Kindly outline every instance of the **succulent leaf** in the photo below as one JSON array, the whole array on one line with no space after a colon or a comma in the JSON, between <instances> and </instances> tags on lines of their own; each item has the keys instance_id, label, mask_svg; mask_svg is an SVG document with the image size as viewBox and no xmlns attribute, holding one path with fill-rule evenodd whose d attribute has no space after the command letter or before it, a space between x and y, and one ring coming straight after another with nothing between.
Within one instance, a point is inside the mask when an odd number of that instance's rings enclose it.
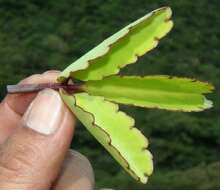
<instances>
[{"instance_id":1,"label":"succulent leaf","mask_svg":"<svg viewBox=\"0 0 220 190\"><path fill-rule=\"evenodd\" d=\"M207 83L197 81L193 79L183 78L164 76L158 76L147 76L143 77L133 76L113 76L107 77L100 81L87 81L83 87L84 90L91 95L98 96L103 96L107 100L118 103L131 105L150 108L157 108L170 110L193 111L200 111L212 107L212 102L204 97L203 93L209 93L213 90L213 86Z\"/></svg>"},{"instance_id":2,"label":"succulent leaf","mask_svg":"<svg viewBox=\"0 0 220 190\"><path fill-rule=\"evenodd\" d=\"M116 74L120 71L120 68L124 67L129 64L135 63L139 57L151 50L155 48L158 44L159 39L163 38L171 29L174 23L170 20L172 13L170 7L163 7L152 12L132 23L104 41L86 54L73 63L63 71L60 75L58 79L60 82L64 82L67 78L75 78L83 81L94 80L101 80L103 77Z\"/></svg>"},{"instance_id":3,"label":"succulent leaf","mask_svg":"<svg viewBox=\"0 0 220 190\"><path fill-rule=\"evenodd\" d=\"M136 179L143 183L146 183L149 175L151 175L153 168L152 155L147 149L148 145L148 141L142 134L138 129L134 128L134 120L123 112L118 110L118 105L110 102L106 101L103 97L91 96L86 93L80 93L73 95L68 95L61 91L61 95L64 101L69 107L77 117L85 126L90 132L106 149L121 165L128 173Z\"/></svg>"}]
</instances>

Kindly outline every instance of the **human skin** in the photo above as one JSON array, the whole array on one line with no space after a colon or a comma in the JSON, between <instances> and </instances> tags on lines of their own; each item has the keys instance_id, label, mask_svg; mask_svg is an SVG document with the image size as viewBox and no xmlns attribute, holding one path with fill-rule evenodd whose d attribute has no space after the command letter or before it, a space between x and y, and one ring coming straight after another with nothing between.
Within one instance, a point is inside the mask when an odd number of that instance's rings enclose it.
<instances>
[{"instance_id":1,"label":"human skin","mask_svg":"<svg viewBox=\"0 0 220 190\"><path fill-rule=\"evenodd\" d=\"M38 93L34 93L7 95L0 105L0 189L9 190L13 189L20 190L77 190L81 189L86 190L94 190L94 177L91 165L85 157L75 151L70 151L69 148L75 128L75 117L65 105L57 92L51 89L46 89ZM55 82L59 72L57 71L51 71L44 73L31 76L21 81L20 84L31 84Z\"/></svg>"}]
</instances>

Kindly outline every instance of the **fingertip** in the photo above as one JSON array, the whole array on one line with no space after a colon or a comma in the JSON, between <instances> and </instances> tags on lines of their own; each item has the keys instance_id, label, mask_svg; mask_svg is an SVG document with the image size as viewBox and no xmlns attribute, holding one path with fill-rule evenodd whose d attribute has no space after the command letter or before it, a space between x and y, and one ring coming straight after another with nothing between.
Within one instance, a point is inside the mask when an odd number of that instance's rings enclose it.
<instances>
[{"instance_id":1,"label":"fingertip","mask_svg":"<svg viewBox=\"0 0 220 190\"><path fill-rule=\"evenodd\" d=\"M51 70L47 71L41 74L35 74L28 77L20 81L19 84L35 84L42 83L57 82L57 78L60 72L61 71L54 70Z\"/></svg>"},{"instance_id":2,"label":"fingertip","mask_svg":"<svg viewBox=\"0 0 220 190\"><path fill-rule=\"evenodd\" d=\"M80 189L87 190L93 190L94 188L95 183L93 170L91 165L88 159L83 155L76 151L70 150L69 150L63 165L62 170L59 177L56 182L54 190L64 190L62 189L69 190L73 190L71 189L78 190L82 190Z\"/></svg>"},{"instance_id":3,"label":"fingertip","mask_svg":"<svg viewBox=\"0 0 220 190\"><path fill-rule=\"evenodd\" d=\"M57 82L57 78L58 78L60 72L58 71L51 70L53 71L48 71L44 73L41 75L42 79L41 78L42 82L40 83L48 82L52 82L56 83Z\"/></svg>"},{"instance_id":4,"label":"fingertip","mask_svg":"<svg viewBox=\"0 0 220 190\"><path fill-rule=\"evenodd\" d=\"M43 74L47 75L48 74L60 74L62 72L58 70L50 70L43 73Z\"/></svg>"},{"instance_id":5,"label":"fingertip","mask_svg":"<svg viewBox=\"0 0 220 190\"><path fill-rule=\"evenodd\" d=\"M40 80L41 74L34 74L30 76L21 80L21 81L17 83L19 84L28 84L38 80Z\"/></svg>"}]
</instances>

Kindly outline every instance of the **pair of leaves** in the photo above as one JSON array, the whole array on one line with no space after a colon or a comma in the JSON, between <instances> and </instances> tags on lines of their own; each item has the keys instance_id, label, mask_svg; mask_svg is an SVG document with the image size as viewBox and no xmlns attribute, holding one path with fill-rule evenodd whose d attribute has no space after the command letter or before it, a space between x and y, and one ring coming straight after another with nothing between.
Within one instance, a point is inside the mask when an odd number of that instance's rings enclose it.
<instances>
[{"instance_id":1,"label":"pair of leaves","mask_svg":"<svg viewBox=\"0 0 220 190\"><path fill-rule=\"evenodd\" d=\"M59 91L64 101L88 130L107 150L121 165L131 176L143 183L147 182L148 176L152 174L153 168L152 155L147 149L148 145L148 141L141 133L138 129L134 128L134 119L122 112L118 111L118 103L150 108L157 108L170 110L193 111L199 111L212 107L212 102L206 99L203 93L209 93L213 88L211 85L190 79L165 76L148 76L144 77L132 76L112 76L119 72L121 68L129 64L136 62L138 57L142 55L156 47L159 39L166 35L171 29L173 25L171 19L171 9L167 6L152 12L127 26L103 42L65 69L60 75L58 79L59 82L64 82L70 79L77 79L85 82L81 87L84 92L70 95L63 91Z\"/></svg>"}]
</instances>

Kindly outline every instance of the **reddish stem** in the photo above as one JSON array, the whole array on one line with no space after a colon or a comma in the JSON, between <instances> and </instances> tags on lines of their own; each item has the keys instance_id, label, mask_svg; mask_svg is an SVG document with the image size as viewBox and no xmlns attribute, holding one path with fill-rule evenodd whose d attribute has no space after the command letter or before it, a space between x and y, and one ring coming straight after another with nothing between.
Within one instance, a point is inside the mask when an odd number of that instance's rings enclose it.
<instances>
[{"instance_id":1,"label":"reddish stem","mask_svg":"<svg viewBox=\"0 0 220 190\"><path fill-rule=\"evenodd\" d=\"M46 88L50 88L56 90L63 89L69 93L80 92L82 91L81 86L82 85L74 84L70 84L52 83L44 83L40 84L25 84L11 85L7 85L7 92L10 94L22 93L26 93L37 92L42 90Z\"/></svg>"}]
</instances>

